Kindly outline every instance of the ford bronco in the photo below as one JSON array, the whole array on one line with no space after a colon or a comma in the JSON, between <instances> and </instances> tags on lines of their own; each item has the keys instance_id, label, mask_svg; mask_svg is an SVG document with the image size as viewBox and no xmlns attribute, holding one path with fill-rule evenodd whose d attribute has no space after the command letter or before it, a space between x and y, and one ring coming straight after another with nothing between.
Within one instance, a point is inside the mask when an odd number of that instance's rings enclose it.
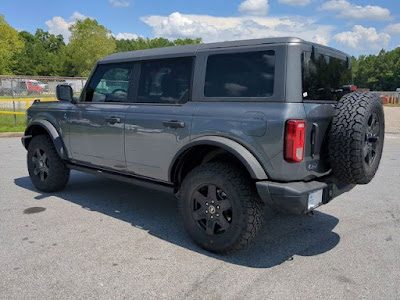
<instances>
[{"instance_id":1,"label":"ford bronco","mask_svg":"<svg viewBox=\"0 0 400 300\"><path fill-rule=\"evenodd\" d=\"M70 85L57 86L57 102L35 102L27 112L28 124L22 142L27 151L27 165L32 184L42 192L54 192L63 189L67 184L71 169L167 191L177 196L183 223L190 237L198 244L209 251L224 254L243 248L255 237L262 224L265 203L285 213L301 214L309 212L359 184L367 184L374 176L380 163L384 139L384 116L381 101L372 93L358 93L349 88L352 82L350 57L341 51L295 38L270 38L252 40L192 45L136 51L109 55L98 62L79 98L75 98Z\"/></svg>"}]
</instances>

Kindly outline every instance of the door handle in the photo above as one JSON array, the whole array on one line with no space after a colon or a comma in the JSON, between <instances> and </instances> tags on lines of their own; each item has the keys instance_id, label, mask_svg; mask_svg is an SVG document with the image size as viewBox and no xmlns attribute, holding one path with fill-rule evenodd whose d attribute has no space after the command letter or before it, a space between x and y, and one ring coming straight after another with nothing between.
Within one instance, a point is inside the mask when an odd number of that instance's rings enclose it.
<instances>
[{"instance_id":1,"label":"door handle","mask_svg":"<svg viewBox=\"0 0 400 300\"><path fill-rule=\"evenodd\" d=\"M163 121L163 125L166 127L175 128L183 128L185 127L185 123L181 121L174 120L171 120L167 121Z\"/></svg>"},{"instance_id":2,"label":"door handle","mask_svg":"<svg viewBox=\"0 0 400 300\"><path fill-rule=\"evenodd\" d=\"M317 139L319 136L319 127L317 123L313 123L312 127L311 142L311 155L313 159L315 156L316 149Z\"/></svg>"},{"instance_id":3,"label":"door handle","mask_svg":"<svg viewBox=\"0 0 400 300\"><path fill-rule=\"evenodd\" d=\"M105 120L108 123L113 124L117 123L121 123L121 119L118 117L106 117Z\"/></svg>"}]
</instances>

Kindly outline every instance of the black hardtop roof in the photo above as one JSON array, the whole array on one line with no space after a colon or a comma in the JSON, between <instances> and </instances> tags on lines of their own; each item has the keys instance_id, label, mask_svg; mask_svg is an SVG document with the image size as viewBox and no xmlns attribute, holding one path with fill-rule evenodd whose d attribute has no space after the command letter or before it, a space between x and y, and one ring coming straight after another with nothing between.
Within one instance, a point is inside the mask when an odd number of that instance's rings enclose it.
<instances>
[{"instance_id":1,"label":"black hardtop roof","mask_svg":"<svg viewBox=\"0 0 400 300\"><path fill-rule=\"evenodd\" d=\"M116 53L106 56L98 61L99 64L108 63L112 63L143 60L154 59L158 58L159 59L171 57L177 57L194 56L197 51L220 48L226 48L244 46L249 46L267 44L303 43L317 46L348 56L348 55L338 50L325 46L306 41L302 39L293 37L280 37L278 38L271 38L255 39L231 41L211 43L194 44L181 46L176 46L133 51Z\"/></svg>"}]
</instances>

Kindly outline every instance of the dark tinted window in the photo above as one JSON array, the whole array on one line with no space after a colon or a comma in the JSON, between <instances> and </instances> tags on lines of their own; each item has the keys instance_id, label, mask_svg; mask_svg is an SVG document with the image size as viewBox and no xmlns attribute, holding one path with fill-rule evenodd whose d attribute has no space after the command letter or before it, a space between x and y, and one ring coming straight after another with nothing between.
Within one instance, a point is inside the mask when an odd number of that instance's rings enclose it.
<instances>
[{"instance_id":1,"label":"dark tinted window","mask_svg":"<svg viewBox=\"0 0 400 300\"><path fill-rule=\"evenodd\" d=\"M211 55L208 58L204 92L206 97L268 97L273 94L275 65L275 52L270 50L269 51Z\"/></svg>"},{"instance_id":2,"label":"dark tinted window","mask_svg":"<svg viewBox=\"0 0 400 300\"><path fill-rule=\"evenodd\" d=\"M303 99L316 100L333 100L338 101L343 94L343 87L352 83L352 79L351 70L348 68L346 60L342 60L337 58L319 54L314 59L311 52L304 52L302 56L302 66L303 88Z\"/></svg>"},{"instance_id":3,"label":"dark tinted window","mask_svg":"<svg viewBox=\"0 0 400 300\"><path fill-rule=\"evenodd\" d=\"M189 98L193 59L191 58L186 58L182 59L173 59L169 60L148 62L142 63L139 87L138 102L141 103L154 103L181 104L187 102Z\"/></svg>"},{"instance_id":4,"label":"dark tinted window","mask_svg":"<svg viewBox=\"0 0 400 300\"><path fill-rule=\"evenodd\" d=\"M119 64L117 65L99 65L96 70L89 84L86 95L85 101L90 102L127 102L128 91L131 74L133 70L133 64Z\"/></svg>"}]
</instances>

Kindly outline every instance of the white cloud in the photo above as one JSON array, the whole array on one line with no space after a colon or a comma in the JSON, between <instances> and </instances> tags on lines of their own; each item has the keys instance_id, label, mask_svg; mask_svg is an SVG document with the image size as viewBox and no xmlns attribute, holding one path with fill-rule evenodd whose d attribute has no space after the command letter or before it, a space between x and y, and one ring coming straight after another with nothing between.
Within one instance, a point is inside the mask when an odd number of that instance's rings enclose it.
<instances>
[{"instance_id":1,"label":"white cloud","mask_svg":"<svg viewBox=\"0 0 400 300\"><path fill-rule=\"evenodd\" d=\"M400 35L400 23L396 23L398 24L391 24L387 26L384 30L384 32L389 33L387 34Z\"/></svg>"},{"instance_id":2,"label":"white cloud","mask_svg":"<svg viewBox=\"0 0 400 300\"><path fill-rule=\"evenodd\" d=\"M180 38L194 38L201 37L204 42L209 42L257 38L293 36L324 44L328 43L334 27L329 25L322 25L316 24L314 19L299 17L218 17L206 15L188 15L175 12L168 16L158 16L156 15L142 18L140 19L152 28L155 36L160 36L171 39Z\"/></svg>"},{"instance_id":3,"label":"white cloud","mask_svg":"<svg viewBox=\"0 0 400 300\"><path fill-rule=\"evenodd\" d=\"M311 0L278 0L279 3L295 6L305 6L311 3Z\"/></svg>"},{"instance_id":4,"label":"white cloud","mask_svg":"<svg viewBox=\"0 0 400 300\"><path fill-rule=\"evenodd\" d=\"M68 42L69 38L71 35L69 28L72 25L78 20L83 20L87 18L89 18L94 19L90 17L88 17L78 12L74 12L72 16L68 19L67 20L59 16L56 16L52 18L52 19L45 22L49 29L49 33L57 35L61 34L64 38L64 41Z\"/></svg>"},{"instance_id":5,"label":"white cloud","mask_svg":"<svg viewBox=\"0 0 400 300\"><path fill-rule=\"evenodd\" d=\"M346 0L330 0L321 5L321 10L338 12L338 17L345 18L357 20L385 21L389 21L392 19L390 15L390 11L388 9L377 6L365 5L367 6L361 6L352 4Z\"/></svg>"},{"instance_id":6,"label":"white cloud","mask_svg":"<svg viewBox=\"0 0 400 300\"><path fill-rule=\"evenodd\" d=\"M81 21L86 19L87 18L94 19L91 17L89 17L82 14L78 12L74 12L70 19L75 20L81 20Z\"/></svg>"},{"instance_id":7,"label":"white cloud","mask_svg":"<svg viewBox=\"0 0 400 300\"><path fill-rule=\"evenodd\" d=\"M146 19L141 18L144 22L152 27L154 31L156 36L176 37L214 36L218 34L218 29L212 25L207 24L207 23L200 20L196 20L188 16L182 15L176 11L167 17L155 16L150 17Z\"/></svg>"},{"instance_id":8,"label":"white cloud","mask_svg":"<svg viewBox=\"0 0 400 300\"><path fill-rule=\"evenodd\" d=\"M109 2L112 6L117 7L129 7L130 5L130 1L120 0L109 0Z\"/></svg>"},{"instance_id":9,"label":"white cloud","mask_svg":"<svg viewBox=\"0 0 400 300\"><path fill-rule=\"evenodd\" d=\"M57 16L56 16L49 20L44 23L49 27L49 33L57 35L61 34L61 36L62 34L66 42L69 38L71 34L69 30L69 27L75 22L69 22L64 19L64 18Z\"/></svg>"},{"instance_id":10,"label":"white cloud","mask_svg":"<svg viewBox=\"0 0 400 300\"><path fill-rule=\"evenodd\" d=\"M267 14L269 9L269 5L268 0L246 0L240 4L238 9L240 13L247 15L262 16L266 15Z\"/></svg>"},{"instance_id":11,"label":"white cloud","mask_svg":"<svg viewBox=\"0 0 400 300\"><path fill-rule=\"evenodd\" d=\"M387 48L391 38L389 34L382 32L378 33L376 29L372 27L367 28L360 25L355 25L352 31L342 32L337 34L333 37L337 42L342 44L350 48L358 50L379 50L383 48Z\"/></svg>"},{"instance_id":12,"label":"white cloud","mask_svg":"<svg viewBox=\"0 0 400 300\"><path fill-rule=\"evenodd\" d=\"M125 39L129 40L134 39L136 39L134 40L138 39L139 36L137 34L129 33L119 33L114 37L118 40Z\"/></svg>"}]
</instances>

